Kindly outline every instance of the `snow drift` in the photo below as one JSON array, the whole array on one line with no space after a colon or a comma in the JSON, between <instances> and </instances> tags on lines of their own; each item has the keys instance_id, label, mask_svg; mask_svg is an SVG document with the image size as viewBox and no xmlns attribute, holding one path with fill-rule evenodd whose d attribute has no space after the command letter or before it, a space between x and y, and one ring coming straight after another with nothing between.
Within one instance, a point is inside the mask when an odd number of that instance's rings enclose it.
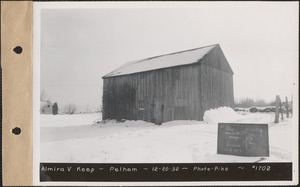
<instances>
[{"instance_id":1,"label":"snow drift","mask_svg":"<svg viewBox=\"0 0 300 187\"><path fill-rule=\"evenodd\" d=\"M231 108L229 107L219 107L221 108L213 109L209 110L204 113L204 117L203 118L206 123L211 124L217 124L221 122L231 122L239 120L242 117Z\"/></svg>"}]
</instances>

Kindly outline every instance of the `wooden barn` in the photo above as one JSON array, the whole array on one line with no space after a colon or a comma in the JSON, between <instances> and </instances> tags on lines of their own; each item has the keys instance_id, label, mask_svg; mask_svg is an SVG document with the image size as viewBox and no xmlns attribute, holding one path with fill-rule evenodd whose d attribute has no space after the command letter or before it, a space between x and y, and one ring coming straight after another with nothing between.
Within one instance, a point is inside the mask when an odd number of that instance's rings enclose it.
<instances>
[{"instance_id":1,"label":"wooden barn","mask_svg":"<svg viewBox=\"0 0 300 187\"><path fill-rule=\"evenodd\" d=\"M203 115L206 110L223 106L233 107L234 102L233 85L233 72L220 47L219 44L199 48L157 56L131 62L127 63L113 71L103 77L103 119L114 119L119 120L123 119L132 120L142 120L158 124L169 121L176 120L203 120Z\"/></svg>"}]
</instances>

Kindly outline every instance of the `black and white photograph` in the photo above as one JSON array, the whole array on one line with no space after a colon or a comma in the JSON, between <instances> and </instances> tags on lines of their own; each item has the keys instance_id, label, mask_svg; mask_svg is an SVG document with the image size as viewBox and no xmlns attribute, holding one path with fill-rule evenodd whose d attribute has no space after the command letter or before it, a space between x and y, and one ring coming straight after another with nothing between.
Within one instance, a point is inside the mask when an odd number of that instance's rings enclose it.
<instances>
[{"instance_id":1,"label":"black and white photograph","mask_svg":"<svg viewBox=\"0 0 300 187\"><path fill-rule=\"evenodd\" d=\"M170 170L185 170L176 164L256 163L262 164L275 163L288 163L295 168L298 160L298 101L299 15L298 2L128 2L63 2L35 2L34 7L34 94L34 128L35 162L39 164L39 171L46 173L68 170L68 167L51 166L46 163L75 164L175 164ZM135 172L135 167L115 167L109 167L109 172ZM94 167L89 167L79 171L93 173ZM198 172L204 168L191 166L191 171ZM49 173L49 178L41 175L44 181L53 181ZM219 172L227 167L212 166ZM295 170L291 169L290 176L295 176ZM295 182L294 178L289 180L281 178L287 182ZM267 170L274 166L263 165ZM74 167L74 172L79 170Z\"/></svg>"}]
</instances>

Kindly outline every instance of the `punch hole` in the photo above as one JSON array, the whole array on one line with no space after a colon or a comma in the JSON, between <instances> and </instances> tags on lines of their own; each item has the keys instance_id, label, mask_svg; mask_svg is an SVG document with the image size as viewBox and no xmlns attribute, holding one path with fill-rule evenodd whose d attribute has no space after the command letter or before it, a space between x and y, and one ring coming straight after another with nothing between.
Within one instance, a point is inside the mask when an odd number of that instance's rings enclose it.
<instances>
[{"instance_id":1,"label":"punch hole","mask_svg":"<svg viewBox=\"0 0 300 187\"><path fill-rule=\"evenodd\" d=\"M14 48L13 51L17 54L21 54L23 50L21 46L18 46Z\"/></svg>"},{"instance_id":2,"label":"punch hole","mask_svg":"<svg viewBox=\"0 0 300 187\"><path fill-rule=\"evenodd\" d=\"M14 127L16 128L12 129L12 133L16 135L19 135L21 133L21 129L18 127Z\"/></svg>"}]
</instances>

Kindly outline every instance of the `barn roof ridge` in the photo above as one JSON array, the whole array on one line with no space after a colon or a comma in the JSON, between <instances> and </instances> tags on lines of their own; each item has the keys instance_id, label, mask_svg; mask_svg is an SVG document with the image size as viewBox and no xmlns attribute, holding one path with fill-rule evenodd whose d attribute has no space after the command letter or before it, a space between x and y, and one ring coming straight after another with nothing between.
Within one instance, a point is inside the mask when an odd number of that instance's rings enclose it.
<instances>
[{"instance_id":1,"label":"barn roof ridge","mask_svg":"<svg viewBox=\"0 0 300 187\"><path fill-rule=\"evenodd\" d=\"M190 49L187 50L174 52L166 54L150 57L139 60L136 60L128 62L120 66L109 73L103 76L102 78L119 76L122 75L127 75L139 72L161 69L168 67L174 67L180 65L186 65L194 63L203 58L209 51L217 46L219 46L219 44L211 44L213 45L209 45L196 48ZM152 60L174 55L178 55L182 53L184 54L185 53L196 51L202 49L206 49L204 48L209 48L208 50L203 52L202 57L192 62L180 64L174 64L162 67L156 66L158 67L152 67L149 69L143 69L142 67L136 68L140 70L129 70L128 66L138 66L144 63L141 62ZM126 69L127 67L127 71L125 70L123 70Z\"/></svg>"},{"instance_id":2,"label":"barn roof ridge","mask_svg":"<svg viewBox=\"0 0 300 187\"><path fill-rule=\"evenodd\" d=\"M148 60L161 57L164 56L172 55L180 53L182 53L190 51L199 50L199 49L208 47L220 45L218 44L211 44L213 45L209 45L201 47L194 48L186 50L174 52L160 55L146 58L144 59L132 61L131 62L137 63Z\"/></svg>"}]
</instances>

